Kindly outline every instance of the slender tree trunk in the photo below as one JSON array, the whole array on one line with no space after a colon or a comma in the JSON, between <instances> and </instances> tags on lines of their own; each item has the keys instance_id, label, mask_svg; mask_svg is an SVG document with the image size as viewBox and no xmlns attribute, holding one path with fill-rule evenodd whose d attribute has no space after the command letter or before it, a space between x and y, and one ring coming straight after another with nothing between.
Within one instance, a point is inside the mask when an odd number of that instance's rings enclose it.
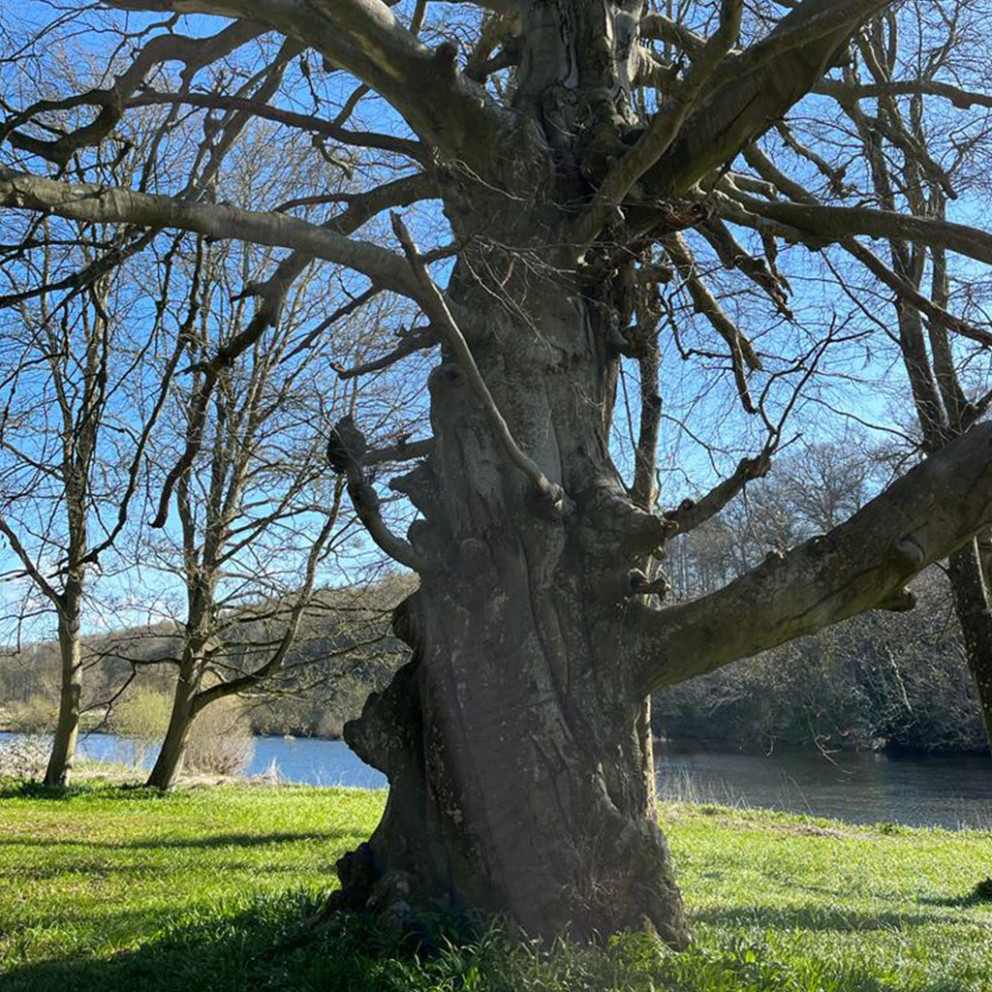
<instances>
[{"instance_id":1,"label":"slender tree trunk","mask_svg":"<svg viewBox=\"0 0 992 992\"><path fill-rule=\"evenodd\" d=\"M982 712L988 742L992 748L992 613L986 576L979 550L979 542L974 539L949 558L949 576L955 608L963 634L967 664L975 684Z\"/></svg>"},{"instance_id":2,"label":"slender tree trunk","mask_svg":"<svg viewBox=\"0 0 992 992\"><path fill-rule=\"evenodd\" d=\"M45 787L63 787L69 784L75 757L80 719L83 672L82 667L80 630L81 624L81 596L70 589L63 597L58 623L58 634L61 668L61 684L58 715L51 752L44 779Z\"/></svg>"},{"instance_id":3,"label":"slender tree trunk","mask_svg":"<svg viewBox=\"0 0 992 992\"><path fill-rule=\"evenodd\" d=\"M167 731L157 758L146 782L147 786L165 790L173 789L182 771L189 735L195 712L194 704L197 688L194 676L197 666L188 659L184 659L177 682Z\"/></svg>"}]
</instances>

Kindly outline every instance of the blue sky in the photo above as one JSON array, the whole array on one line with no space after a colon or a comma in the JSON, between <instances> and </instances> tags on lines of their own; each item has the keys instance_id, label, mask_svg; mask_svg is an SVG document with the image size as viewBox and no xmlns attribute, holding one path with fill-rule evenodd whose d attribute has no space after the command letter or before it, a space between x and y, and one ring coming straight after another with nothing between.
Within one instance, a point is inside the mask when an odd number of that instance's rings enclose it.
<instances>
[{"instance_id":1,"label":"blue sky","mask_svg":"<svg viewBox=\"0 0 992 992\"><path fill-rule=\"evenodd\" d=\"M779 264L793 286L794 322L785 321L769 302L744 292L740 280L719 271L711 251L697 239L692 239L702 268L728 293L724 304L765 356L766 372L753 377L757 393L768 375L784 371L797 356L810 351L831 324L843 339L823 357L821 375L795 407L784 434L810 443L842 436L853 420L884 441L913 421L905 378L895 347L869 318L891 326L894 312L887 293L867 297L867 313L837 288L824 256L800 247L783 248ZM740 457L757 454L764 442L764 425L741 411L726 358L681 359L672 332L663 334L662 392L666 416L659 459L664 505L676 505L685 495L696 496L733 469ZM376 381L382 395L397 395L403 423L413 425L421 437L426 406L424 361L383 373ZM61 33L75 55L68 62L78 71L90 58L99 67L111 36L94 30L113 15L93 10L79 22L83 29L67 28ZM712 353L722 347L707 324L691 313L685 294L672 285L666 289L684 348ZM636 432L636 370L626 362L623 383L635 413L628 421L623 390L618 407L614 437L617 466L630 477L630 436ZM423 249L447 243L451 235L436 202L427 202L403 212ZM814 97L792 116L804 137L827 153L838 146L819 120L835 114L831 104ZM163 594L149 568L138 568L129 577L103 580L108 599L157 600ZM370 95L360 101L353 125L398 134L410 134L404 122L382 101ZM54 6L41 0L29 0L0 12L0 27L20 33L51 18ZM37 96L46 74L38 66L21 71L5 65L6 98L17 107ZM303 113L313 112L313 101L298 62L293 64L277 103ZM985 191L977 184L952 205L955 217L967 222L985 222ZM341 106L357 82L341 72L326 78L311 67L329 104ZM361 276L342 274L328 280L326 307L337 306L345 292L358 293L366 284ZM386 438L391 419L385 398L361 410L362 426ZM769 395L769 412L774 420L791 398L792 384L802 373L782 377ZM182 18L180 29L193 33L216 32L223 22L215 18ZM793 155L789 166L816 191L824 190L824 179ZM391 175L387 162L358 169L351 187ZM394 245L386 217L378 219L362 233ZM976 386L989 380L988 361L984 356L971 367ZM0 583L0 598L8 602L23 591L23 583ZM401 305L389 318L390 325L409 323L413 315ZM161 20L157 17L130 15L126 20L131 29ZM983 319L984 296L968 302L972 319ZM51 46L45 57L64 73L68 67ZM746 232L737 232L741 241L757 254L761 245ZM957 271L970 280L985 274L959 262ZM0 574L12 570L9 552L0 548ZM460 32L459 24L435 20L432 28ZM772 136L764 141L779 156L790 157ZM357 559L368 560L368 544L355 547ZM348 571L327 575L330 582L353 577ZM442 284L448 273L443 263L434 272ZM241 81L232 66L230 86ZM860 169L856 159L850 166L853 176Z\"/></svg>"}]
</instances>

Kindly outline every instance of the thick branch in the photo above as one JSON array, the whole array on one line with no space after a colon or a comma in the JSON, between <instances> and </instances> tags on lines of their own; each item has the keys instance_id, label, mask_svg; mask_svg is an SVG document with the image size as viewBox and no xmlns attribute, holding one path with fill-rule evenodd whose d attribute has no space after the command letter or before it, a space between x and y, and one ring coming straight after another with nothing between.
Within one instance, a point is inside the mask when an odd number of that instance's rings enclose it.
<instances>
[{"instance_id":1,"label":"thick branch","mask_svg":"<svg viewBox=\"0 0 992 992\"><path fill-rule=\"evenodd\" d=\"M645 40L659 40L676 46L680 48L691 56L696 56L701 52L706 43L706 39L687 28L673 19L658 13L650 13L643 17L640 23L640 37Z\"/></svg>"},{"instance_id":2,"label":"thick branch","mask_svg":"<svg viewBox=\"0 0 992 992\"><path fill-rule=\"evenodd\" d=\"M435 445L434 439L430 438L414 441L402 438L394 444L366 452L362 459L362 465L370 467L383 464L414 460L427 457L433 452Z\"/></svg>"},{"instance_id":3,"label":"thick branch","mask_svg":"<svg viewBox=\"0 0 992 992\"><path fill-rule=\"evenodd\" d=\"M635 644L630 660L636 669L636 683L643 694L705 673L873 608L907 608L912 600L904 585L926 566L949 555L992 521L992 423L978 426L909 472L841 526L761 565L718 592L695 601L658 611L632 604Z\"/></svg>"},{"instance_id":4,"label":"thick branch","mask_svg":"<svg viewBox=\"0 0 992 992\"><path fill-rule=\"evenodd\" d=\"M914 307L934 323L987 346L992 344L992 334L958 318L936 302L928 298L890 268L869 249L852 236L836 239L845 250L857 259L885 285L894 291L902 302ZM767 236L777 236L794 243L804 243L813 247L821 247L832 239L803 232L800 228L748 211L743 205L743 201L751 205L766 202L744 197L734 183L728 188L726 177L720 185L730 193L730 197L716 192L712 203L717 213L735 223L750 227ZM780 171L768 157L756 146L751 146L745 154L750 165L775 188L801 205L819 207L819 201L803 187Z\"/></svg>"},{"instance_id":5,"label":"thick branch","mask_svg":"<svg viewBox=\"0 0 992 992\"><path fill-rule=\"evenodd\" d=\"M417 295L417 283L402 259L393 253L370 243L351 239L334 233L325 228L282 214L244 210L229 206L140 193L129 190L88 183L67 184L0 167L0 206L46 212L69 219L101 223L121 223L153 228L175 228L195 232L219 240L237 239L264 245L285 247L355 269L389 289L408 296Z\"/></svg>"},{"instance_id":6,"label":"thick branch","mask_svg":"<svg viewBox=\"0 0 992 992\"><path fill-rule=\"evenodd\" d=\"M582 252L590 245L637 182L651 169L672 143L703 92L716 66L736 42L739 34L743 5L741 0L722 0L720 25L717 30L704 44L692 66L670 100L660 108L647 129L630 150L615 163L601 184L588 211L580 217L569 236Z\"/></svg>"},{"instance_id":7,"label":"thick branch","mask_svg":"<svg viewBox=\"0 0 992 992\"><path fill-rule=\"evenodd\" d=\"M857 236L908 241L931 247L942 248L992 265L992 235L973 227L941 220L861 207L835 207L802 203L770 202L741 194L734 198L752 213L781 222L820 239L838 241Z\"/></svg>"},{"instance_id":8,"label":"thick branch","mask_svg":"<svg viewBox=\"0 0 992 992\"><path fill-rule=\"evenodd\" d=\"M457 46L447 42L434 51L405 29L384 0L232 0L109 0L112 6L134 10L153 10L211 14L264 22L276 30L311 47L370 86L402 114L413 129L449 158L466 163L476 174L489 175L497 144L516 116L500 109L480 85L464 77L457 67Z\"/></svg>"},{"instance_id":9,"label":"thick branch","mask_svg":"<svg viewBox=\"0 0 992 992\"><path fill-rule=\"evenodd\" d=\"M732 160L743 147L753 141L812 89L841 52L860 23L890 6L893 0L803 0L779 24L765 39L729 62L741 70L708 93L681 128L678 136L645 180L655 192L671 195L684 191L713 170ZM772 60L748 54L753 50L776 53ZM780 51L779 39L788 39L790 44ZM817 33L828 20L832 29ZM800 41L813 33L813 40ZM752 72L746 69L759 62Z\"/></svg>"}]
</instances>

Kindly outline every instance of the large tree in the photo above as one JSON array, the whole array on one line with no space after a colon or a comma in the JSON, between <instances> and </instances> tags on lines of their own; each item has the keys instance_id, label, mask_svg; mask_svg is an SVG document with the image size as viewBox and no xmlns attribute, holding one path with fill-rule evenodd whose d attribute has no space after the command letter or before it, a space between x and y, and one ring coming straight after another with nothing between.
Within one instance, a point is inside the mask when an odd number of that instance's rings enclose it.
<instances>
[{"instance_id":1,"label":"large tree","mask_svg":"<svg viewBox=\"0 0 992 992\"><path fill-rule=\"evenodd\" d=\"M528 929L589 934L645 925L680 946L689 933L655 808L648 693L871 608L909 606L907 579L967 541L992 518L992 426L978 425L931 457L841 525L698 600L665 607L656 562L669 538L717 513L751 479L766 472L793 401L772 401L775 389L806 384L846 330L838 324L790 363L755 347L739 326L755 307L723 305L696 259L702 237L720 261L766 295L775 321L792 319L776 257L782 242L826 245L894 234L989 263L992 236L960 223L878 209L810 204L760 139L846 58L850 41L870 19L896 6L888 0L804 0L788 3L682 2L658 13L642 0L116 0L108 6L143 13L126 23L110 10L82 15L123 32L111 78L68 96L37 70L46 90L8 112L0 205L75 219L184 230L284 247L290 252L266 281L252 283L260 321L275 321L291 283L316 259L353 269L352 295L399 294L420 308L425 321L403 332L394 352L364 367L370 373L423 349L440 346L440 359L426 378L432 437L371 447L352 419L333 432L328 453L373 541L421 580L395 618L395 629L413 648L413 660L346 731L349 743L390 778L389 805L371 840L341 862L339 905L376 909L401 924L425 905L507 911ZM228 147L226 125L255 115L307 136L326 163L345 164L361 188L325 198L346 206L322 218L320 196L238 210L194 188L157 188L154 168L127 190L85 181L87 163L115 148L118 121L141 107L206 112L197 162L221 163ZM702 360L696 376L722 364L748 416L768 428L761 446L711 492L667 515L655 511L661 406L659 333L684 334L656 287L673 277L719 345L686 348ZM639 372L641 411L631 464L614 462L614 411L625 368ZM380 501L372 468L407 456L414 468L390 483L418 510L405 538L397 535ZM422 256L398 215L393 226L402 251L386 244L374 216L423 200L441 205L417 213L416 238L449 229L448 241ZM989 333L948 317L954 331L988 345ZM902 289L901 277L875 258L876 279ZM160 66L178 62L183 71L173 83Z\"/></svg>"}]
</instances>

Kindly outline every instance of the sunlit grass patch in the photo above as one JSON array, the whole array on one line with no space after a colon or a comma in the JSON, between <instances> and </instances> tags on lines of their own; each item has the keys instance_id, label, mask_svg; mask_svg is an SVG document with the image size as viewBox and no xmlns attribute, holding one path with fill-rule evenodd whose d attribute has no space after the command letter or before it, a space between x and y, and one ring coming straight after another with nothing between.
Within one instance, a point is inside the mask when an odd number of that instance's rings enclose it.
<instances>
[{"instance_id":1,"label":"sunlit grass patch","mask_svg":"<svg viewBox=\"0 0 992 992\"><path fill-rule=\"evenodd\" d=\"M336 883L332 868L336 857L368 836L382 809L384 793L297 787L189 789L166 796L140 789L83 787L53 799L28 789L0 792L0 987L6 992L105 992L112 990L337 990L568 992L691 990L697 992L986 992L992 988L992 904L975 897L976 886L989 875L992 834L860 827L760 811L666 805L663 819L697 935L696 946L677 956L640 933L612 938L595 947L580 947L565 939L548 944L523 939L507 925L493 922L471 937L417 950L354 918L342 918L317 931L304 925Z\"/></svg>"}]
</instances>

